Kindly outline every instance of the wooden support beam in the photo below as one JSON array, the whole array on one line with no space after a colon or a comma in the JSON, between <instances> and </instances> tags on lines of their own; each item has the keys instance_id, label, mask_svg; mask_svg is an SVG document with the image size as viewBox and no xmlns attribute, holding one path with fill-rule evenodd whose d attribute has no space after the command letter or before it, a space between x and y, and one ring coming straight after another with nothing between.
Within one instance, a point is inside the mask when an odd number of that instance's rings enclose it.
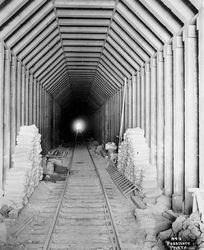
<instances>
[{"instance_id":1,"label":"wooden support beam","mask_svg":"<svg viewBox=\"0 0 204 250\"><path fill-rule=\"evenodd\" d=\"M174 156L173 154L174 159L173 163L174 165L173 169L174 173L174 180L173 193L174 191L172 202L175 212L182 212L183 205L184 191L184 132L185 131L184 124L184 49L182 36L176 36L173 41L173 71L174 75L173 84L173 102L174 106L173 111L173 119L174 123L173 132L173 141L174 151L173 149Z\"/></svg>"},{"instance_id":2,"label":"wooden support beam","mask_svg":"<svg viewBox=\"0 0 204 250\"><path fill-rule=\"evenodd\" d=\"M26 92L25 94L26 86L25 88L26 82L26 73L25 68L26 67L22 66L21 77L21 89L22 87L21 93L22 91L21 100L21 121L20 125L22 126L26 124L25 121L26 123L25 118L26 114L25 107L26 101L25 103L26 98L25 96Z\"/></svg>"},{"instance_id":3,"label":"wooden support beam","mask_svg":"<svg viewBox=\"0 0 204 250\"><path fill-rule=\"evenodd\" d=\"M4 150L3 151L4 146L4 127L3 123L4 117L4 83L5 65L5 49L2 41L0 39L0 121L3 121L1 122L0 123L0 161L0 196L2 196L3 189L3 185L4 165L4 158L3 156Z\"/></svg>"},{"instance_id":4,"label":"wooden support beam","mask_svg":"<svg viewBox=\"0 0 204 250\"><path fill-rule=\"evenodd\" d=\"M157 76L157 69L156 58L151 58L150 69L150 74L151 78L150 83L150 113L151 111L150 118L150 142L151 148L150 146L151 156L151 163L154 167L156 164L156 155L157 151L156 138L156 98L157 92L156 94Z\"/></svg>"},{"instance_id":5,"label":"wooden support beam","mask_svg":"<svg viewBox=\"0 0 204 250\"><path fill-rule=\"evenodd\" d=\"M150 147L150 65L149 63L145 63L145 108L146 106L145 113L145 136L147 141Z\"/></svg>"},{"instance_id":6,"label":"wooden support beam","mask_svg":"<svg viewBox=\"0 0 204 250\"><path fill-rule=\"evenodd\" d=\"M198 90L198 69L197 65L198 61L197 48L198 44L197 43L196 29L195 25L189 25L186 29L184 33L185 57L185 174L185 213L190 213L192 208L192 199L188 192L188 188L194 188L198 187L198 100L197 96Z\"/></svg>"},{"instance_id":7,"label":"wooden support beam","mask_svg":"<svg viewBox=\"0 0 204 250\"><path fill-rule=\"evenodd\" d=\"M160 23L159 20L158 20L148 12L146 8L143 7L143 5L141 5L139 1L129 0L123 0L123 3L131 9L135 15L137 17L145 23L148 28L152 31L153 31L156 36L164 43L166 43L171 37L171 36L170 32L167 31L165 26Z\"/></svg>"},{"instance_id":8,"label":"wooden support beam","mask_svg":"<svg viewBox=\"0 0 204 250\"><path fill-rule=\"evenodd\" d=\"M16 142L16 132L17 114L17 58L14 56L12 56L11 61L11 77L10 96L10 132L9 130L10 136L10 141L11 155L13 155ZM11 162L11 167L12 165L12 160Z\"/></svg>"},{"instance_id":9,"label":"wooden support beam","mask_svg":"<svg viewBox=\"0 0 204 250\"><path fill-rule=\"evenodd\" d=\"M165 111L164 113L165 117L164 138L164 145L165 173L165 178L164 182L165 194L171 196L173 192L173 125L173 72L173 64L172 47L171 45L167 45L164 51L164 103Z\"/></svg>"},{"instance_id":10,"label":"wooden support beam","mask_svg":"<svg viewBox=\"0 0 204 250\"><path fill-rule=\"evenodd\" d=\"M11 160L11 156L10 139L11 119L11 97L10 93L11 89L11 51L6 49L5 54L5 74L4 97L4 106L3 104L4 110L4 120L3 118L4 124L4 138L3 136L4 144L4 179L5 179L8 169L9 171Z\"/></svg>"},{"instance_id":11,"label":"wooden support beam","mask_svg":"<svg viewBox=\"0 0 204 250\"><path fill-rule=\"evenodd\" d=\"M21 118L22 114L21 116L22 109L21 105L23 104L21 103L22 97L22 67L21 62L17 61L17 71L16 88L16 99L17 97L16 104L16 122L15 137L15 139L18 134L20 129L21 122Z\"/></svg>"},{"instance_id":12,"label":"wooden support beam","mask_svg":"<svg viewBox=\"0 0 204 250\"><path fill-rule=\"evenodd\" d=\"M120 2L119 2L117 6L117 11L125 18L127 22L139 32L149 43L153 45L156 50L159 50L163 45L159 38L142 22L129 10L128 9L125 5Z\"/></svg>"},{"instance_id":13,"label":"wooden support beam","mask_svg":"<svg viewBox=\"0 0 204 250\"><path fill-rule=\"evenodd\" d=\"M158 53L157 58L157 90L156 88L157 96L157 128L156 126L157 133L157 137L156 142L157 140L157 181L160 188L163 189L164 187L164 64L163 51Z\"/></svg>"}]
</instances>

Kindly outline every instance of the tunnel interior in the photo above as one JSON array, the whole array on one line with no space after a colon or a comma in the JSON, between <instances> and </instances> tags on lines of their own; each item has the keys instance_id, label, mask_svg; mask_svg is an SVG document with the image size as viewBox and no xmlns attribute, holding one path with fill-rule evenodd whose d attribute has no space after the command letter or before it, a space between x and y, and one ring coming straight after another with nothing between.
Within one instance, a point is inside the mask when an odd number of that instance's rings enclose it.
<instances>
[{"instance_id":1,"label":"tunnel interior","mask_svg":"<svg viewBox=\"0 0 204 250\"><path fill-rule=\"evenodd\" d=\"M198 128L202 126L202 95L197 91L202 89L203 41L202 25L203 21L203 6L200 0L74 0L35 0L31 1L19 0L0 0L0 139L0 184L2 188L5 173L12 165L11 157L13 153L19 128L24 125L36 124L42 136L43 154L63 142L69 141L73 134L71 127L72 121L80 117L87 121L87 134L94 137L101 143L112 141L116 142L123 122L122 133L128 128L141 127L145 132L145 136L151 151L151 162L157 166L159 184L167 195L178 194L186 201L186 210L191 202L186 188L201 185L201 167L203 158L198 158L199 152L203 147L203 136ZM189 177L184 177L184 172L189 172ZM120 119L124 104L123 120Z\"/></svg>"}]
</instances>

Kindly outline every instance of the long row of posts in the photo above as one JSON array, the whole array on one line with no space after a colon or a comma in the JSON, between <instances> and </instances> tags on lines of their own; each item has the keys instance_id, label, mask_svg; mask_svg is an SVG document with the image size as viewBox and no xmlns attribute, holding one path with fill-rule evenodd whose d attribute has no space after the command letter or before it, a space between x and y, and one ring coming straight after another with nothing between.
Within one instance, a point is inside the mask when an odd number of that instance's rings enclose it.
<instances>
[{"instance_id":1,"label":"long row of posts","mask_svg":"<svg viewBox=\"0 0 204 250\"><path fill-rule=\"evenodd\" d=\"M101 123L101 132L100 137L102 142L112 141L116 141L116 135L121 135L129 128L141 127L145 132L145 136L151 150L150 159L151 163L157 166L157 178L159 186L164 190L164 194L172 197L173 206L179 211L187 213L191 212L192 202L192 196L188 192L188 187L199 187L204 188L204 104L204 18L203 10L199 14L195 24L191 24L187 26L176 36L174 36L170 43L165 45L162 50L156 53L154 57L136 72L126 82L104 105L96 114L97 124ZM123 123L120 128L121 114ZM124 97L124 91L126 96L124 105L123 107Z\"/></svg>"},{"instance_id":2,"label":"long row of posts","mask_svg":"<svg viewBox=\"0 0 204 250\"><path fill-rule=\"evenodd\" d=\"M60 124L60 116L61 108L51 97L37 80L15 55L14 55L10 49L6 48L3 42L0 42L0 191L3 190L3 181L9 168L12 167L12 156L16 143L16 138L19 132L20 126L35 124L39 130L39 131L42 136L42 143L43 153L47 153L50 148L58 144L59 135L58 133Z\"/></svg>"}]
</instances>

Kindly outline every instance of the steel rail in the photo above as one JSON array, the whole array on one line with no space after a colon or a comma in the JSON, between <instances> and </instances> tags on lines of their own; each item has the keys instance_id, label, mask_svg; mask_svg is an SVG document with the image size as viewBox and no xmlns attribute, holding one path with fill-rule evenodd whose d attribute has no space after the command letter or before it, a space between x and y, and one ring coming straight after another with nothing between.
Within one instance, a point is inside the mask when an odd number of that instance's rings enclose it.
<instances>
[{"instance_id":1,"label":"steel rail","mask_svg":"<svg viewBox=\"0 0 204 250\"><path fill-rule=\"evenodd\" d=\"M61 195L60 198L55 214L49 231L47 238L43 247L43 250L49 250L49 248L51 241L53 232L58 218L59 213L64 197L67 187L70 174L70 170L72 166L73 159L75 146L73 148L72 155L70 163L70 167L67 174L65 184Z\"/></svg>"},{"instance_id":2,"label":"steel rail","mask_svg":"<svg viewBox=\"0 0 204 250\"><path fill-rule=\"evenodd\" d=\"M112 239L111 238L113 245L114 243L113 249L116 250L121 250L121 245L119 240L118 233L116 227L115 220L114 222L114 217L113 217L110 205L107 194L106 193L103 182L102 181L100 174L96 165L94 161L87 145L86 143L85 145L88 151L90 157L95 169L100 182L101 186L105 199L106 205L109 215L113 234Z\"/></svg>"},{"instance_id":3,"label":"steel rail","mask_svg":"<svg viewBox=\"0 0 204 250\"><path fill-rule=\"evenodd\" d=\"M111 249L116 250L121 250L121 246L118 235L111 209L106 192L99 172L95 163L88 148L87 144L82 142L87 150L89 154L91 161L92 162L99 180L102 191L105 199L104 208L105 216L105 220L107 227L108 233L111 241L112 247ZM65 183L58 204L49 232L43 247L42 249L45 250L49 250L51 245L52 237L57 221L62 204L68 184L70 173L71 167L72 169L74 153L77 142L77 138L75 138L75 145L73 148L72 155L70 163L70 168L68 171Z\"/></svg>"}]
</instances>

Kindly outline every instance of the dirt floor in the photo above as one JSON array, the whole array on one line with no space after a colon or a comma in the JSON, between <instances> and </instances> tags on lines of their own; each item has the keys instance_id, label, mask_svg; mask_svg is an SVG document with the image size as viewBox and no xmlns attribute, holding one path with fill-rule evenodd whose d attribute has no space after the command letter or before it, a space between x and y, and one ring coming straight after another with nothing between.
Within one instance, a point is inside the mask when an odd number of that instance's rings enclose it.
<instances>
[{"instance_id":1,"label":"dirt floor","mask_svg":"<svg viewBox=\"0 0 204 250\"><path fill-rule=\"evenodd\" d=\"M139 215L144 218L136 217L135 214L135 210L136 206L131 202L131 199L127 199L123 196L110 177L105 168L106 168L108 161L104 158L94 153L93 149L91 153L103 182L111 208L122 249L127 250L145 250L152 249L156 240L155 227L160 225L162 227L156 230L157 231L162 230L170 223L161 216L161 213L152 213L151 209L140 211ZM17 221L7 219L5 220L8 231L8 239L7 244L0 244L0 250L23 250L28 248L24 247L29 244L30 247L36 247L40 242L44 240L49 230L50 224L57 206L64 182L59 180L55 183L48 181L42 181L34 192L28 204L21 211Z\"/></svg>"}]
</instances>

